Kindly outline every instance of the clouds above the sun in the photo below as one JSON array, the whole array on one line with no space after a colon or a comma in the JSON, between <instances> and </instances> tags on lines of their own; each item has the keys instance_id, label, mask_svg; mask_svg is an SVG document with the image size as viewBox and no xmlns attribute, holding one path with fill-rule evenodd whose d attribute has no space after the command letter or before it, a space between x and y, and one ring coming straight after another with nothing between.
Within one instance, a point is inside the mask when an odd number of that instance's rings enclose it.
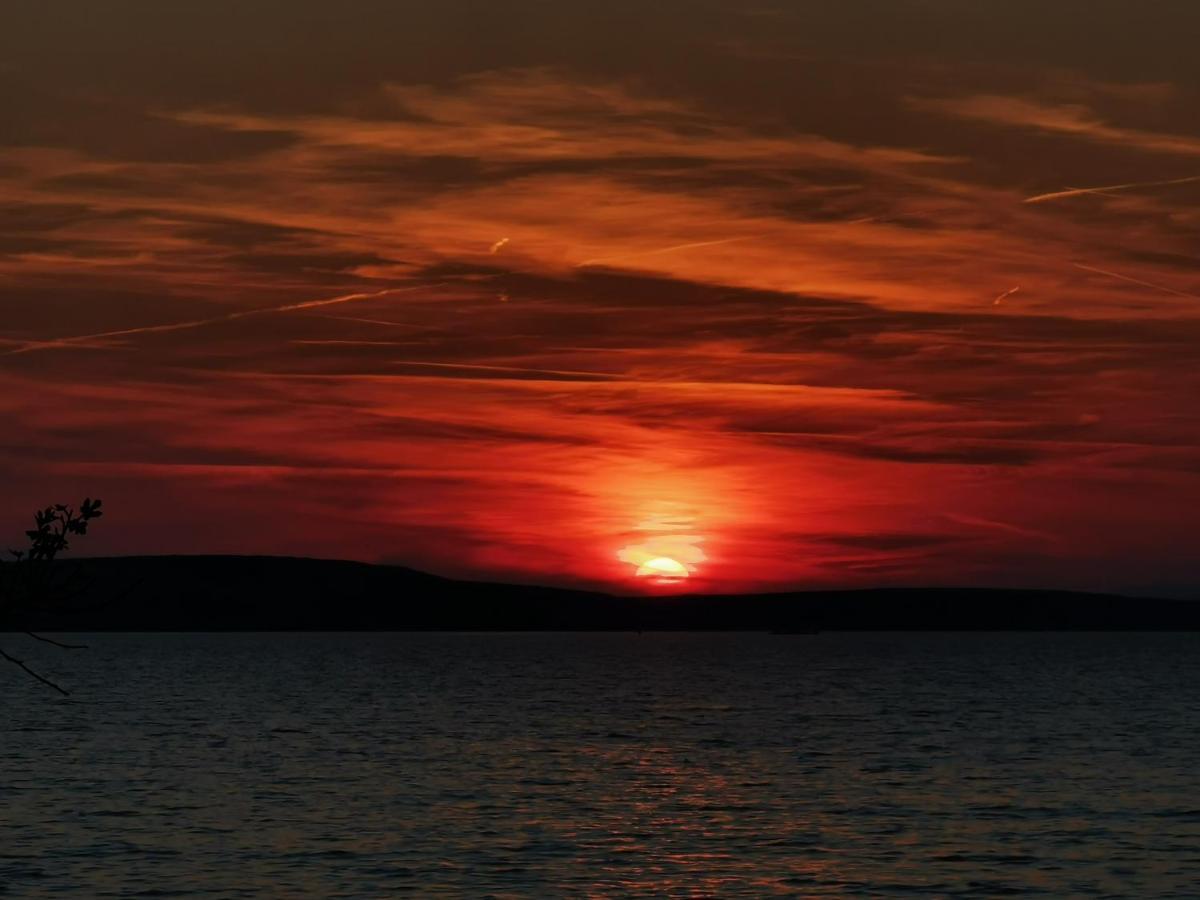
<instances>
[{"instance_id":1,"label":"clouds above the sun","mask_svg":"<svg viewBox=\"0 0 1200 900\"><path fill-rule=\"evenodd\" d=\"M1200 386L1200 273L1195 264L1200 123L1189 111L1199 86L1169 71L1149 81L1049 58L964 60L785 45L792 11L754 19L712 2L684 34L691 57L668 47L657 62L635 40L624 68L594 51L611 37L575 35L575 54L514 43L506 51L461 53L471 63L394 62L365 37L362 65L315 85L298 46L265 67L231 82L190 80L209 52L194 47L160 85L136 85L137 58L92 86L64 71L38 79L16 62L0 73L18 114L0 136L0 414L17 425L0 449L20 501L62 483L111 485L145 523L168 505L187 525L177 537L134 523L112 550L260 550L395 559L473 575L610 584L622 577L617 556L664 503L681 506L706 560L693 581L718 586L1031 579L1080 586L1187 583L1179 536L1200 523L1182 497L1197 487L1200 421L1188 400Z\"/></svg>"}]
</instances>

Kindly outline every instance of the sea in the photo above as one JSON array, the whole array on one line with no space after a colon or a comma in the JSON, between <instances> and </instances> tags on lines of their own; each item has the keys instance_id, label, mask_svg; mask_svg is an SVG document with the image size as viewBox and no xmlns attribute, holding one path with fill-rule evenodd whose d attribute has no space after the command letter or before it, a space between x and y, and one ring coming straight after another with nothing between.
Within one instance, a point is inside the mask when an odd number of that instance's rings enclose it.
<instances>
[{"instance_id":1,"label":"sea","mask_svg":"<svg viewBox=\"0 0 1200 900\"><path fill-rule=\"evenodd\" d=\"M821 633L522 633L260 634L75 634L88 650L62 650L19 635L0 636L0 646L71 690L66 699L4 663L0 675L0 897L187 897L246 898L529 897L1200 897L1200 635L1144 633Z\"/></svg>"}]
</instances>

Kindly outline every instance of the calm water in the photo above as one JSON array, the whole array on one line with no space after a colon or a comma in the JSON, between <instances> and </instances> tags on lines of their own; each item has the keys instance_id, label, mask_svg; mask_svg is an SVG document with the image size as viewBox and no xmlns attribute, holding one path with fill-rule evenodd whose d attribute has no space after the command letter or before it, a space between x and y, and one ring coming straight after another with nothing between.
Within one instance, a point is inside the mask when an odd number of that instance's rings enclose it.
<instances>
[{"instance_id":1,"label":"calm water","mask_svg":"<svg viewBox=\"0 0 1200 900\"><path fill-rule=\"evenodd\" d=\"M712 896L997 895L1200 896L1200 635L696 635L443 634L439 635L104 635L91 637L92 650L68 655L5 638L77 691L69 702L2 669L0 767L0 893L10 896L387 897L407 892L422 896Z\"/></svg>"}]
</instances>

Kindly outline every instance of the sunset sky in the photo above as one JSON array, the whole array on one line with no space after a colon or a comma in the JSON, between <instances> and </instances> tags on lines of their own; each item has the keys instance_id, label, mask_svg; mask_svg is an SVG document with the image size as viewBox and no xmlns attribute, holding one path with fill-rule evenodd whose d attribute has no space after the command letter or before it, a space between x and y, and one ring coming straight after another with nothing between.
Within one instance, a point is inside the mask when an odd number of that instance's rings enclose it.
<instances>
[{"instance_id":1,"label":"sunset sky","mask_svg":"<svg viewBox=\"0 0 1200 900\"><path fill-rule=\"evenodd\" d=\"M454 576L637 590L647 559L678 560L694 590L929 584L1062 587L1195 594L1200 584L1200 2L977 0L624 0L74 2L11 4L0 34L0 538L15 543L35 506L100 495L109 513L85 547L91 553L272 553L395 562Z\"/></svg>"}]
</instances>

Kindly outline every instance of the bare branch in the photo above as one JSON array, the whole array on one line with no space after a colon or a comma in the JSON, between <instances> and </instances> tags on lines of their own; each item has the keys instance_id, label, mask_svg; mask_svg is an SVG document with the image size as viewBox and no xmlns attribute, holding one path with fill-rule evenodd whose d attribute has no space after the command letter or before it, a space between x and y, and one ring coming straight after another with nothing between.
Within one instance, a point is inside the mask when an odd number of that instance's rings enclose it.
<instances>
[{"instance_id":1,"label":"bare branch","mask_svg":"<svg viewBox=\"0 0 1200 900\"><path fill-rule=\"evenodd\" d=\"M68 644L62 643L53 639L42 636L32 632L26 631L25 634L34 639L67 650L75 650L88 649L87 645Z\"/></svg>"},{"instance_id":2,"label":"bare branch","mask_svg":"<svg viewBox=\"0 0 1200 900\"><path fill-rule=\"evenodd\" d=\"M49 679L41 675L32 669L22 661L11 656L2 649L0 649L0 657L19 667L32 677L42 683L54 689L64 696L70 696L69 692Z\"/></svg>"}]
</instances>

